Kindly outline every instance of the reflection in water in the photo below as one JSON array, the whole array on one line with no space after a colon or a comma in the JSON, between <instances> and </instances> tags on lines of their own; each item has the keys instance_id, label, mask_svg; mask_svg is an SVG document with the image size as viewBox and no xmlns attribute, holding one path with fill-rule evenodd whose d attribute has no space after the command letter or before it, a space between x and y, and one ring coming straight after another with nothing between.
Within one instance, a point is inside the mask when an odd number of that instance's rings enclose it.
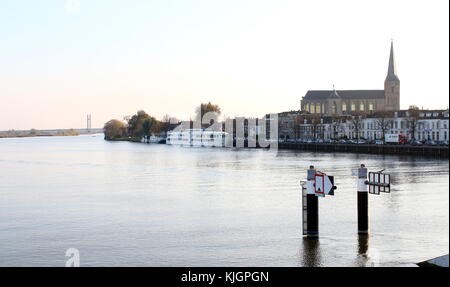
<instances>
[{"instance_id":1,"label":"reflection in water","mask_svg":"<svg viewBox=\"0 0 450 287\"><path fill-rule=\"evenodd\" d=\"M369 250L369 235L367 234L358 234L358 253L356 259L356 266L363 267L369 266L368 265L370 259Z\"/></svg>"},{"instance_id":2,"label":"reflection in water","mask_svg":"<svg viewBox=\"0 0 450 287\"><path fill-rule=\"evenodd\" d=\"M319 239L313 239L305 237L304 239L303 237L303 249L302 266L307 267L318 267L322 265L321 263L322 259L321 256L320 243Z\"/></svg>"},{"instance_id":3,"label":"reflection in water","mask_svg":"<svg viewBox=\"0 0 450 287\"><path fill-rule=\"evenodd\" d=\"M363 256L367 255L367 253L369 245L369 235L367 234L358 234L358 255L362 255Z\"/></svg>"}]
</instances>

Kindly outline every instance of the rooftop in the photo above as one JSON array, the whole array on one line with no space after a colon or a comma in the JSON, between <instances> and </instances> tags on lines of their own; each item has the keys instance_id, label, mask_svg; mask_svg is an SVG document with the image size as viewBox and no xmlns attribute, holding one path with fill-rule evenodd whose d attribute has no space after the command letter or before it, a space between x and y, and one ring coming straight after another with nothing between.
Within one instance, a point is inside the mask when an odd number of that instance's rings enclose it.
<instances>
[{"instance_id":1,"label":"rooftop","mask_svg":"<svg viewBox=\"0 0 450 287\"><path fill-rule=\"evenodd\" d=\"M332 90L309 90L302 100L323 100L332 98L351 99L383 99L385 95L384 90L336 90L338 91Z\"/></svg>"}]
</instances>

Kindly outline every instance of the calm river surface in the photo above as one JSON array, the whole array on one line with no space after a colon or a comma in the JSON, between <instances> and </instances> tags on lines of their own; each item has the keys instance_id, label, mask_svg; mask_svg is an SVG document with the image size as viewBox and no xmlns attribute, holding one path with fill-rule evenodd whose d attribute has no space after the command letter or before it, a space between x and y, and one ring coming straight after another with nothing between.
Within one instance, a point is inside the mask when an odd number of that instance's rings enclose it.
<instances>
[{"instance_id":1,"label":"calm river surface","mask_svg":"<svg viewBox=\"0 0 450 287\"><path fill-rule=\"evenodd\" d=\"M65 253L68 248L78 248L82 266L374 266L411 266L417 262L449 253L449 161L411 157L279 151L190 148L122 142L105 142L101 134L95 136L0 139L0 266L64 266L66 261ZM335 177L338 188L335 197L320 198L320 240L316 242L302 239L301 196L299 181L305 178L307 169L310 164ZM359 239L357 233L356 179L351 176L351 169L356 167L364 162L371 171L386 168L393 178L392 194L370 195L371 234L368 240Z\"/></svg>"}]
</instances>

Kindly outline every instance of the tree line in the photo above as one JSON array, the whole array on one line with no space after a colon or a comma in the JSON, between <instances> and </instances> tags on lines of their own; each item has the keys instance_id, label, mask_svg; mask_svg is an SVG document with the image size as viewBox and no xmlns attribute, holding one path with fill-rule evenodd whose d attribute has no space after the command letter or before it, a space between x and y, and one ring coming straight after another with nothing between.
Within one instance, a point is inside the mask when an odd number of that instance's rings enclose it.
<instances>
[{"instance_id":1,"label":"tree line","mask_svg":"<svg viewBox=\"0 0 450 287\"><path fill-rule=\"evenodd\" d=\"M104 134L106 140L115 140L128 139L132 138L139 139L143 136L158 134L162 132L166 127L169 123L171 117L165 116L162 121L157 120L156 118L146 113L146 112L142 110L131 116L125 117L123 121L115 119L108 121L104 126Z\"/></svg>"},{"instance_id":2,"label":"tree line","mask_svg":"<svg viewBox=\"0 0 450 287\"><path fill-rule=\"evenodd\" d=\"M179 124L179 120L169 116L170 115L165 115L161 121L141 110L134 115L125 117L123 121L115 119L108 121L104 126L104 134L106 140L139 140L144 136L156 135L158 134L165 133L170 130L176 125ZM196 118L201 119L207 112L214 112L219 116L221 112L220 106L209 103L202 103L196 110ZM214 121L218 120L216 117Z\"/></svg>"}]
</instances>

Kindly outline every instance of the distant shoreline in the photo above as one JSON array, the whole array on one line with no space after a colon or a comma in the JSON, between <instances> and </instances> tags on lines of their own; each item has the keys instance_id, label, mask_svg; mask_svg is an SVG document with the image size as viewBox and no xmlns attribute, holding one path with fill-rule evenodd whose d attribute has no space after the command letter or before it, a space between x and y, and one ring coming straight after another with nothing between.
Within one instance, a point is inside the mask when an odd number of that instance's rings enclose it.
<instances>
[{"instance_id":1,"label":"distant shoreline","mask_svg":"<svg viewBox=\"0 0 450 287\"><path fill-rule=\"evenodd\" d=\"M38 137L61 136L76 136L88 134L94 134L103 133L103 129L89 129L91 130L83 129L66 129L44 130L40 130L33 129L29 130L18 130L0 131L0 138L17 138Z\"/></svg>"}]
</instances>

